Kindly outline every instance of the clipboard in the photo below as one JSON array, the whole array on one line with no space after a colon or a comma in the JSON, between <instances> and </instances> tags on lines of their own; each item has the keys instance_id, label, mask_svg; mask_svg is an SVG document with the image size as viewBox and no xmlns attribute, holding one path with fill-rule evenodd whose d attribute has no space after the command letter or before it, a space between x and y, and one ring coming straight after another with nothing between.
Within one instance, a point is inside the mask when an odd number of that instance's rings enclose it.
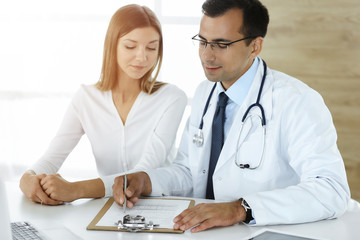
<instances>
[{"instance_id":1,"label":"clipboard","mask_svg":"<svg viewBox=\"0 0 360 240\"><path fill-rule=\"evenodd\" d=\"M114 203L115 205L114 200L111 196L102 208L86 228L88 230L112 231L118 231L127 232L127 230L122 229L118 229L118 228L115 224L115 220L113 225L109 226L109 224L107 224L107 226L98 225L98 224L111 207L112 207ZM138 232L162 233L182 233L185 231L181 230L177 230L170 228L161 228L161 225L158 229L157 227L150 230L142 230ZM189 202L187 208L195 206L195 201L190 199L165 198L140 198L143 199L154 199L159 201L168 200L174 200L185 201Z\"/></svg>"}]
</instances>

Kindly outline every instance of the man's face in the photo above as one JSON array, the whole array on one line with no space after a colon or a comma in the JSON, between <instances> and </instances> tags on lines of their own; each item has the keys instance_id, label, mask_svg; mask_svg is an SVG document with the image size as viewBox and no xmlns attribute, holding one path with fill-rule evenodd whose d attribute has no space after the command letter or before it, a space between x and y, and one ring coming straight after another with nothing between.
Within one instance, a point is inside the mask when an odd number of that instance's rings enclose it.
<instances>
[{"instance_id":1,"label":"man's face","mask_svg":"<svg viewBox=\"0 0 360 240\"><path fill-rule=\"evenodd\" d=\"M227 49L223 49L220 51L214 51L208 43L206 49L199 49L199 54L206 77L213 82L222 82L223 87L227 89L241 76L249 69L256 55L253 54L253 44L247 46L245 40L231 44ZM249 36L245 36L239 32L243 23L243 14L241 9L231 9L224 14L224 15L213 18L204 15L201 21L199 35L202 40L209 42L220 42L224 43L234 41Z\"/></svg>"}]
</instances>

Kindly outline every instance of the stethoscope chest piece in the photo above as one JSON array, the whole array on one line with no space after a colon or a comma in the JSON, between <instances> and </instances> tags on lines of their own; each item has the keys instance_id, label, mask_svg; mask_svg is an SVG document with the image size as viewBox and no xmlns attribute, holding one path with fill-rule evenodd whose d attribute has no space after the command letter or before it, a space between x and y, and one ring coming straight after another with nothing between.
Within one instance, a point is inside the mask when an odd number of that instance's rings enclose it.
<instances>
[{"instance_id":1,"label":"stethoscope chest piece","mask_svg":"<svg viewBox=\"0 0 360 240\"><path fill-rule=\"evenodd\" d=\"M198 129L198 131L193 137L193 142L197 147L201 147L203 145L204 139L203 134L201 129Z\"/></svg>"}]
</instances>

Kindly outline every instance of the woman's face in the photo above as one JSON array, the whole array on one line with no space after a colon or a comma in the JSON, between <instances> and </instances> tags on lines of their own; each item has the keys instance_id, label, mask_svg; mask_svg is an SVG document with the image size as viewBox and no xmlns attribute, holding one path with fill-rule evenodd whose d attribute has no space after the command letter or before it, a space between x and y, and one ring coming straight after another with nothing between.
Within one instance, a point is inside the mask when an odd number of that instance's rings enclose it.
<instances>
[{"instance_id":1,"label":"woman's face","mask_svg":"<svg viewBox=\"0 0 360 240\"><path fill-rule=\"evenodd\" d=\"M139 79L143 77L154 65L158 57L160 40L160 36L156 30L152 27L146 27L142 28L137 28L122 37L118 40L117 51L117 62L119 67L120 73L123 77L123 73L129 77L133 79Z\"/></svg>"}]
</instances>

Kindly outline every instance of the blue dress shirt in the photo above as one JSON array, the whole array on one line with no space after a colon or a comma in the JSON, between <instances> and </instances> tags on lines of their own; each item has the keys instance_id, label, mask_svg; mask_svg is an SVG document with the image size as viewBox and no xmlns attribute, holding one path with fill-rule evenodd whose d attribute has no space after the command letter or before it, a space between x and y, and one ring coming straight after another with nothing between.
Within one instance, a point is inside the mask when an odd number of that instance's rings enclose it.
<instances>
[{"instance_id":1,"label":"blue dress shirt","mask_svg":"<svg viewBox=\"0 0 360 240\"><path fill-rule=\"evenodd\" d=\"M224 135L224 143L228 135L229 130L233 123L235 114L239 109L244 101L247 95L255 77L260 61L258 57L256 57L252 65L237 81L232 84L230 88L225 91L223 87L219 82L216 89L217 93L217 97L221 92L225 92L229 99L226 108L225 114Z\"/></svg>"}]
</instances>

